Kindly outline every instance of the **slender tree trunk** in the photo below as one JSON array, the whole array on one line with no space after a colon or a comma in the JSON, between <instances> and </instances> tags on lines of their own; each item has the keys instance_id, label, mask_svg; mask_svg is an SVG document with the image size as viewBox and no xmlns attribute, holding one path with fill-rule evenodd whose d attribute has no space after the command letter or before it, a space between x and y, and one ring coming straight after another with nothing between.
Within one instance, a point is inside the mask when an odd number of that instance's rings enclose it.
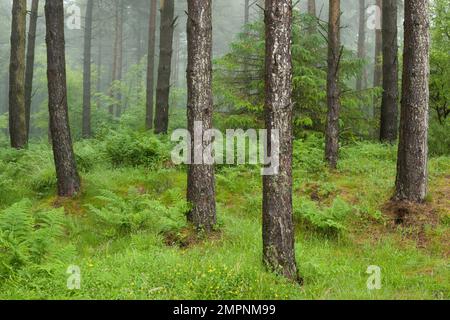
<instances>
[{"instance_id":1,"label":"slender tree trunk","mask_svg":"<svg viewBox=\"0 0 450 320\"><path fill-rule=\"evenodd\" d=\"M154 76L155 54L155 42L157 7L157 0L150 0L150 13L148 35L149 41L148 39L147 73L146 103L146 129L152 129L153 125L153 119L154 97Z\"/></svg>"},{"instance_id":2,"label":"slender tree trunk","mask_svg":"<svg viewBox=\"0 0 450 320\"><path fill-rule=\"evenodd\" d=\"M39 0L33 0L30 13L29 27L27 49L26 63L25 82L25 101L26 119L27 141L30 133L30 131L31 105L34 69L35 49L35 44L37 24Z\"/></svg>"},{"instance_id":3,"label":"slender tree trunk","mask_svg":"<svg viewBox=\"0 0 450 320\"><path fill-rule=\"evenodd\" d=\"M173 65L172 70L173 68L173 82L176 87L179 79L178 74L179 76L179 62L180 42L180 33L178 29L179 28L175 28L174 33L174 50Z\"/></svg>"},{"instance_id":4,"label":"slender tree trunk","mask_svg":"<svg viewBox=\"0 0 450 320\"><path fill-rule=\"evenodd\" d=\"M244 23L246 26L249 22L250 10L250 0L245 0L244 5Z\"/></svg>"},{"instance_id":5,"label":"slender tree trunk","mask_svg":"<svg viewBox=\"0 0 450 320\"><path fill-rule=\"evenodd\" d=\"M161 19L160 42L160 49L158 73L157 91L156 98L156 110L154 124L155 133L159 134L162 133L167 133L168 127L170 84L172 55L173 35L175 21L174 18L174 0L161 0Z\"/></svg>"},{"instance_id":6,"label":"slender tree trunk","mask_svg":"<svg viewBox=\"0 0 450 320\"><path fill-rule=\"evenodd\" d=\"M103 66L102 68L103 58L102 56L103 52L103 34L100 30L98 33L99 38L98 41L97 62L97 70L96 89L97 93L103 92L102 91L102 72ZM97 97L97 108L101 108L101 99Z\"/></svg>"},{"instance_id":7,"label":"slender tree trunk","mask_svg":"<svg viewBox=\"0 0 450 320\"><path fill-rule=\"evenodd\" d=\"M383 7L382 35L383 41L383 92L381 108L380 131L380 140L392 143L396 141L397 137L398 95L398 53L397 30L397 0L383 0Z\"/></svg>"},{"instance_id":8,"label":"slender tree trunk","mask_svg":"<svg viewBox=\"0 0 450 320\"><path fill-rule=\"evenodd\" d=\"M316 4L315 0L308 0L308 14L312 16L312 17L316 17ZM311 34L314 34L316 31L316 20L312 21L310 26L309 27L309 31L307 31Z\"/></svg>"},{"instance_id":9,"label":"slender tree trunk","mask_svg":"<svg viewBox=\"0 0 450 320\"><path fill-rule=\"evenodd\" d=\"M199 134L202 138L205 131L212 128L213 105L212 94L212 23L211 0L188 0L187 36L188 40L188 56L187 77L188 99L187 111L188 127L191 137L191 159L195 158L194 153L199 152L203 154L204 149L211 143L210 138L205 141L194 141L194 135ZM216 223L215 182L213 165L205 164L189 164L188 169L187 192L187 200L192 204L192 208L188 215L188 221L200 229L211 231ZM196 122L200 122L198 133L194 132Z\"/></svg>"},{"instance_id":10,"label":"slender tree trunk","mask_svg":"<svg viewBox=\"0 0 450 320\"><path fill-rule=\"evenodd\" d=\"M123 0L115 0L115 23L113 55L112 79L112 83L110 93L111 97L117 101L109 106L109 112L111 116L118 115L121 113L120 108L121 102L120 85L119 83L121 79L122 69L122 40L123 8Z\"/></svg>"},{"instance_id":11,"label":"slender tree trunk","mask_svg":"<svg viewBox=\"0 0 450 320\"><path fill-rule=\"evenodd\" d=\"M366 7L365 0L359 0L359 21L358 44L358 50L357 54L359 59L366 59ZM357 91L361 91L367 87L367 70L364 65L362 72L358 75L357 79L356 88Z\"/></svg>"},{"instance_id":12,"label":"slender tree trunk","mask_svg":"<svg viewBox=\"0 0 450 320\"><path fill-rule=\"evenodd\" d=\"M84 45L84 58L83 81L83 100L82 133L83 138L89 138L91 135L91 53L92 31L92 21L93 7L94 3L93 0L88 0L87 4L85 20Z\"/></svg>"},{"instance_id":13,"label":"slender tree trunk","mask_svg":"<svg viewBox=\"0 0 450 320\"><path fill-rule=\"evenodd\" d=\"M50 127L57 178L58 196L72 197L80 191L80 179L77 171L71 138L68 114L65 60L64 19L64 5L63 0L47 0L45 5L46 27L47 61L47 70L49 101L49 105Z\"/></svg>"},{"instance_id":14,"label":"slender tree trunk","mask_svg":"<svg viewBox=\"0 0 450 320\"><path fill-rule=\"evenodd\" d=\"M25 103L25 53L26 31L26 0L14 0L12 10L11 44L9 80L9 126L11 147L19 149L25 147L27 143L26 114Z\"/></svg>"},{"instance_id":15,"label":"slender tree trunk","mask_svg":"<svg viewBox=\"0 0 450 320\"><path fill-rule=\"evenodd\" d=\"M328 63L327 86L327 98L328 110L326 130L326 136L325 157L328 163L331 168L336 168L338 159L339 145L339 124L340 102L339 74L339 65L341 52L340 43L340 0L329 0L329 16L328 39Z\"/></svg>"},{"instance_id":16,"label":"slender tree trunk","mask_svg":"<svg viewBox=\"0 0 450 320\"><path fill-rule=\"evenodd\" d=\"M263 176L263 259L268 268L292 280L298 280L297 268L295 260L294 239L294 230L292 210L292 115L293 108L292 99L292 62L291 57L292 25L292 0L265 0L265 17L266 51L265 74L266 84L265 119L268 136L272 137L274 130L279 132L279 163L278 172L273 175ZM269 155L274 147L270 138L268 138L268 151Z\"/></svg>"},{"instance_id":17,"label":"slender tree trunk","mask_svg":"<svg viewBox=\"0 0 450 320\"><path fill-rule=\"evenodd\" d=\"M429 33L428 0L410 0L405 2L404 41L402 91L400 130L400 135L398 151L396 186L396 192L394 198L401 201L422 202L426 198L428 176L427 165L428 147L427 143L429 108L429 50L430 38Z\"/></svg>"},{"instance_id":18,"label":"slender tree trunk","mask_svg":"<svg viewBox=\"0 0 450 320\"><path fill-rule=\"evenodd\" d=\"M375 44L374 77L374 87L381 87L382 85L382 31L380 27L379 29L378 22L375 31ZM382 0L376 0L376 4L380 9L381 17L381 19L383 15L382 4Z\"/></svg>"}]
</instances>

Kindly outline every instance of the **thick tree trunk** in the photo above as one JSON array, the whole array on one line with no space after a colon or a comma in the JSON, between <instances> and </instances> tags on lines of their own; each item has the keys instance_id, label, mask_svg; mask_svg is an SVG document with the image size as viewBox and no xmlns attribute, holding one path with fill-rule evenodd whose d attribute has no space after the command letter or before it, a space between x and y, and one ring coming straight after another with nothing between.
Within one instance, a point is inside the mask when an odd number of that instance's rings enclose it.
<instances>
[{"instance_id":1,"label":"thick tree trunk","mask_svg":"<svg viewBox=\"0 0 450 320\"><path fill-rule=\"evenodd\" d=\"M383 41L383 92L381 108L380 131L380 140L383 142L387 142L394 143L397 138L398 94L398 51L397 28L397 0L383 0L383 7L382 35Z\"/></svg>"},{"instance_id":2,"label":"thick tree trunk","mask_svg":"<svg viewBox=\"0 0 450 320\"><path fill-rule=\"evenodd\" d=\"M265 75L266 83L265 120L268 133L268 153L271 155L273 131L278 130L279 136L279 163L278 172L273 175L267 175L263 177L263 256L264 262L268 268L292 280L298 280L294 246L294 230L292 210L292 115L293 108L292 99L292 63L291 59L292 23L292 0L265 0L265 19L266 49Z\"/></svg>"},{"instance_id":3,"label":"thick tree trunk","mask_svg":"<svg viewBox=\"0 0 450 320\"><path fill-rule=\"evenodd\" d=\"M194 134L195 122L200 122L200 128L202 138L205 131L212 128L213 105L212 94L212 25L211 0L188 0L187 34L188 40L188 56L187 77L188 99L187 111L188 127L191 137L191 159L195 159L194 152L202 152L210 144L210 140L203 141L194 141ZM214 169L213 165L203 164L189 164L188 169L187 192L187 200L192 204L192 208L188 215L188 221L200 229L211 231L216 222L215 188Z\"/></svg>"},{"instance_id":4,"label":"thick tree trunk","mask_svg":"<svg viewBox=\"0 0 450 320\"><path fill-rule=\"evenodd\" d=\"M9 126L11 147L20 149L25 147L27 143L26 114L25 103L25 53L26 31L26 0L14 0L12 10L11 45L9 77Z\"/></svg>"},{"instance_id":5,"label":"thick tree trunk","mask_svg":"<svg viewBox=\"0 0 450 320\"><path fill-rule=\"evenodd\" d=\"M427 146L429 97L429 45L430 41L429 34L428 0L411 0L405 2L404 40L402 94L400 128L398 155L395 199L421 203L425 198L427 193L427 183L428 177L427 164L428 144Z\"/></svg>"},{"instance_id":6,"label":"thick tree trunk","mask_svg":"<svg viewBox=\"0 0 450 320\"><path fill-rule=\"evenodd\" d=\"M156 27L157 5L157 0L150 0L150 13L148 35L147 76L146 101L146 129L152 129L153 125L154 91L154 75L155 53L155 39Z\"/></svg>"},{"instance_id":7,"label":"thick tree trunk","mask_svg":"<svg viewBox=\"0 0 450 320\"><path fill-rule=\"evenodd\" d=\"M366 7L365 0L359 0L359 21L358 44L358 49L357 54L359 59L363 59L366 58ZM364 65L362 72L358 75L357 79L356 88L357 91L361 91L367 87L367 71Z\"/></svg>"},{"instance_id":8,"label":"thick tree trunk","mask_svg":"<svg viewBox=\"0 0 450 320\"><path fill-rule=\"evenodd\" d=\"M374 72L374 87L381 87L382 83L382 31L380 27L379 29L378 22L375 31L375 39ZM381 17L381 19L383 15L382 4L382 0L376 0L376 4L380 9Z\"/></svg>"},{"instance_id":9,"label":"thick tree trunk","mask_svg":"<svg viewBox=\"0 0 450 320\"><path fill-rule=\"evenodd\" d=\"M167 133L168 128L170 84L171 68L173 45L173 36L175 20L174 19L174 0L161 0L161 19L160 42L160 49L158 73L157 91L156 98L156 110L154 124L154 129L156 134Z\"/></svg>"},{"instance_id":10,"label":"thick tree trunk","mask_svg":"<svg viewBox=\"0 0 450 320\"><path fill-rule=\"evenodd\" d=\"M341 53L340 42L340 0L329 0L329 16L328 39L328 63L327 86L327 99L328 109L326 133L325 158L331 168L336 168L338 159L339 145L339 125L340 103L339 72L339 65Z\"/></svg>"},{"instance_id":11,"label":"thick tree trunk","mask_svg":"<svg viewBox=\"0 0 450 320\"><path fill-rule=\"evenodd\" d=\"M57 178L58 196L71 197L78 193L80 189L80 179L77 171L70 132L68 113L65 62L64 18L64 7L63 0L47 0L45 6L46 28L47 60L47 76L48 82L49 104L50 127Z\"/></svg>"},{"instance_id":12,"label":"thick tree trunk","mask_svg":"<svg viewBox=\"0 0 450 320\"><path fill-rule=\"evenodd\" d=\"M30 130L31 106L33 82L34 70L35 48L36 31L37 27L38 12L39 0L33 0L31 9L30 14L29 27L27 49L26 63L25 84L25 102L26 118L27 140L29 136Z\"/></svg>"},{"instance_id":13,"label":"thick tree trunk","mask_svg":"<svg viewBox=\"0 0 450 320\"><path fill-rule=\"evenodd\" d=\"M85 138L89 138L91 135L91 53L92 31L92 22L93 6L94 4L93 0L88 0L87 4L85 20L84 43L84 57L83 80L83 105L82 128L82 136Z\"/></svg>"}]
</instances>

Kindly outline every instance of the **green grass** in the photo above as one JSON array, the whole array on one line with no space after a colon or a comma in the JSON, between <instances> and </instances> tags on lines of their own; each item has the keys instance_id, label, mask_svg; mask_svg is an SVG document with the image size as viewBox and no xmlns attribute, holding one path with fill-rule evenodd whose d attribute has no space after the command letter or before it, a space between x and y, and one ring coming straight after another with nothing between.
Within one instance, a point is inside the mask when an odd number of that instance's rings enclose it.
<instances>
[{"instance_id":1,"label":"green grass","mask_svg":"<svg viewBox=\"0 0 450 320\"><path fill-rule=\"evenodd\" d=\"M11 184L0 184L0 221L8 210L33 217L54 213L56 206L65 208L62 234L50 235L55 243L39 251L39 259L27 258L14 268L0 273L0 299L450 299L450 273L448 267L448 202L445 198L450 172L450 159L446 157L430 159L430 198L440 214L440 223L427 231L427 242L423 246L403 228L392 228L382 213L382 206L391 196L395 173L395 148L373 144L361 144L343 148L341 160L337 172L329 172L317 157L321 152L321 141L297 141L295 147L294 176L294 209L296 228L296 257L300 273L304 280L303 286L291 283L267 271L262 265L261 214L261 177L257 168L245 167L222 167L217 170L218 231L210 240L202 234L187 247L169 246L164 239L167 232L180 236L186 231L184 196L186 185L186 175L183 168L172 168L164 164L142 167L118 166L101 152L91 152L97 142L77 144L76 149L84 164L82 194L72 200L58 200L54 195L54 182L48 148L41 146L22 152L0 152L0 166L5 181L15 181ZM378 265L382 271L382 289L370 291L366 286L369 265ZM81 290L67 290L68 265L78 265L81 270ZM11 242L4 231L0 245L0 263L7 264L5 257L14 256L12 251L19 242ZM32 253L39 236L29 236L19 244L23 251ZM29 208L10 207L23 198L29 198ZM333 222L330 227L321 225L325 218ZM34 233L41 227L35 218ZM92 160L101 153L104 160Z\"/></svg>"}]
</instances>

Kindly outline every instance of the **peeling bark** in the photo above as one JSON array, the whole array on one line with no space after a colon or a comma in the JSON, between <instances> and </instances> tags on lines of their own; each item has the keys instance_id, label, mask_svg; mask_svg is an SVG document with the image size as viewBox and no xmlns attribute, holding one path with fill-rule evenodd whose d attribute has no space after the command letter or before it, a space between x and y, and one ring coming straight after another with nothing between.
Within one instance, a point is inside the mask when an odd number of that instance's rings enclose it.
<instances>
[{"instance_id":1,"label":"peeling bark","mask_svg":"<svg viewBox=\"0 0 450 320\"><path fill-rule=\"evenodd\" d=\"M292 280L298 280L294 246L294 229L292 211L292 116L293 109L292 96L292 59L291 55L292 47L292 0L266 0L265 5L266 60L265 65L266 98L265 105L265 121L268 132L270 138L273 130L279 130L279 143L280 149L278 174L263 176L263 260L268 268ZM269 137L268 153L271 154L271 142Z\"/></svg>"},{"instance_id":2,"label":"peeling bark","mask_svg":"<svg viewBox=\"0 0 450 320\"><path fill-rule=\"evenodd\" d=\"M188 129L191 135L191 145L192 149L191 159L194 159L194 149L203 150L210 144L210 141L204 141L201 146L194 145L194 121L202 121L202 135L207 130L212 128L213 105L212 94L212 25L211 0L188 0L188 11L187 26L188 48L187 83L188 91L188 102L187 109ZM212 230L216 222L215 186L214 171L214 165L198 164L188 165L187 200L192 204L192 208L188 214L188 221L195 225L198 229L203 229L208 232Z\"/></svg>"}]
</instances>

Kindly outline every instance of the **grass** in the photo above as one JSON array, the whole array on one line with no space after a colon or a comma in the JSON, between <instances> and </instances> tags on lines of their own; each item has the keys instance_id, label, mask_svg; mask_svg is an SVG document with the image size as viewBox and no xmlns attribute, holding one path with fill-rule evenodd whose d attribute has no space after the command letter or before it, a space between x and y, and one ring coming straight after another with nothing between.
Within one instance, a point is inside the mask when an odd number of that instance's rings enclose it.
<instances>
[{"instance_id":1,"label":"grass","mask_svg":"<svg viewBox=\"0 0 450 320\"><path fill-rule=\"evenodd\" d=\"M448 266L448 245L450 158L444 157L430 159L430 203L439 215L439 224L426 226L423 237L419 239L405 226L394 226L388 216L383 213L383 206L391 196L395 173L395 148L367 143L343 148L338 170L330 173L317 158L321 147L320 142L297 141L295 147L294 176L294 202L296 230L296 257L300 273L304 280L303 286L291 283L265 270L261 262L261 177L256 167L218 167L217 174L218 232L211 239L202 234L185 246L167 245L167 234L193 237L185 223L183 202L186 185L186 175L183 169L165 165L145 167L114 166L108 161L89 161L97 152L86 152L86 143L75 148L89 166L83 172L83 193L73 200L61 200L54 197L54 183L46 161L49 150L42 146L19 154L0 154L0 166L5 177L17 183L0 190L0 209L4 209L24 198L30 199L29 215L64 207L64 235L57 237L58 247L44 252L39 262L28 260L12 271L0 274L0 299L450 299L450 274ZM369 276L366 272L369 265L380 266L382 274L381 290L367 290L366 283ZM72 264L81 268L81 290L67 290L67 269ZM320 217L328 213L337 226L325 227L310 217ZM99 220L96 209L106 211L103 220ZM39 167L35 174L25 175L30 167ZM0 257L4 248L0 242Z\"/></svg>"}]
</instances>

